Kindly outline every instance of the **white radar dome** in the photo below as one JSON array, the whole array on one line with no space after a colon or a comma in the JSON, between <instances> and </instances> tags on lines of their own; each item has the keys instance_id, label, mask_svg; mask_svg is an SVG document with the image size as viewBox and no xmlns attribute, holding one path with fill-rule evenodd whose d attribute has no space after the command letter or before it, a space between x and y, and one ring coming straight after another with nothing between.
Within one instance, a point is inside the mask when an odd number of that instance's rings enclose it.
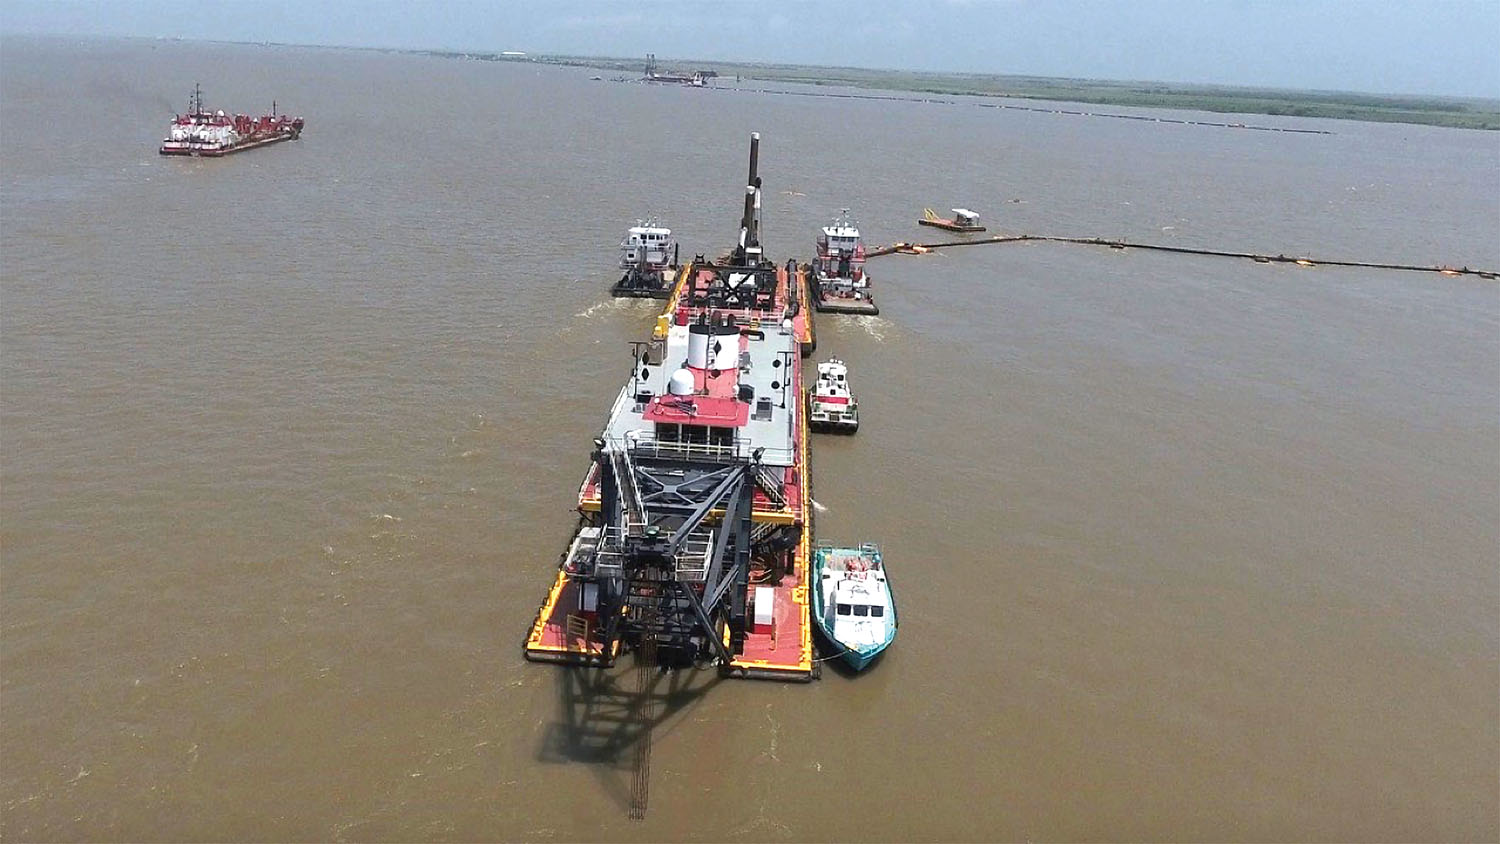
<instances>
[{"instance_id":1,"label":"white radar dome","mask_svg":"<svg viewBox=\"0 0 1500 844\"><path fill-rule=\"evenodd\" d=\"M680 396L692 395L695 390L695 379L693 373L687 369L678 369L669 377L668 390L671 395Z\"/></svg>"}]
</instances>

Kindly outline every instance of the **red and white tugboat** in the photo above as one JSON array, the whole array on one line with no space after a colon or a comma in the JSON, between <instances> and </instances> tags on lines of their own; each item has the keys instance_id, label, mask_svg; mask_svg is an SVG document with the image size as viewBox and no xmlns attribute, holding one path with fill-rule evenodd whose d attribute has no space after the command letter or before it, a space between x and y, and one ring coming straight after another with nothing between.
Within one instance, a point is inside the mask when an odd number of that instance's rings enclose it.
<instances>
[{"instance_id":1,"label":"red and white tugboat","mask_svg":"<svg viewBox=\"0 0 1500 844\"><path fill-rule=\"evenodd\" d=\"M807 447L800 356L811 339L799 272L764 259L760 241L758 135L751 135L751 163L738 244L725 262L696 258L687 265L649 341L635 343L630 376L621 389L597 438L579 495L580 523L528 634L524 649L528 660L605 666L632 650L645 662L671 666L713 665L726 676L806 681L816 675L810 613Z\"/></svg>"},{"instance_id":2,"label":"red and white tugboat","mask_svg":"<svg viewBox=\"0 0 1500 844\"><path fill-rule=\"evenodd\" d=\"M871 298L870 279L864 268L866 253L857 224L849 215L849 209L843 209L841 216L830 225L823 227L816 241L817 255L812 267L817 311L875 315L880 311Z\"/></svg>"},{"instance_id":3,"label":"red and white tugboat","mask_svg":"<svg viewBox=\"0 0 1500 844\"><path fill-rule=\"evenodd\" d=\"M833 358L818 365L818 378L808 398L809 410L809 425L813 431L851 434L857 431L859 423L857 402L849 388L846 365L839 359Z\"/></svg>"},{"instance_id":4,"label":"red and white tugboat","mask_svg":"<svg viewBox=\"0 0 1500 844\"><path fill-rule=\"evenodd\" d=\"M673 238L671 229L662 225L654 219L649 219L630 228L620 244L621 255L620 264L625 273L611 288L611 294L617 297L666 299L670 296L678 265L678 246Z\"/></svg>"},{"instance_id":5,"label":"red and white tugboat","mask_svg":"<svg viewBox=\"0 0 1500 844\"><path fill-rule=\"evenodd\" d=\"M274 104L270 113L254 118L244 114L228 115L223 111L209 112L204 110L201 89L196 83L187 113L175 117L159 150L160 155L219 157L244 150L299 138L304 124L304 119L275 114Z\"/></svg>"}]
</instances>

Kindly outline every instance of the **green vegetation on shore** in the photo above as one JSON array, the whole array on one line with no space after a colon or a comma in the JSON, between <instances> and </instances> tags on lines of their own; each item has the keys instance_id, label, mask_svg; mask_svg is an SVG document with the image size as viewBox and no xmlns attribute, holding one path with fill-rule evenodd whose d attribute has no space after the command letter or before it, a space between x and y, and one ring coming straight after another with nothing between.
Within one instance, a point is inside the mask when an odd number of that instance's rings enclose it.
<instances>
[{"instance_id":1,"label":"green vegetation on shore","mask_svg":"<svg viewBox=\"0 0 1500 844\"><path fill-rule=\"evenodd\" d=\"M1500 130L1500 100L1339 92L1301 91L1220 86L868 69L861 68L682 60L670 63L679 71L702 69L745 79L946 95L970 95L1150 108L1165 108L1226 113L1277 115L1418 124L1456 128ZM640 76L644 63L639 59L552 55L508 56L499 54L420 51L431 55L496 60L526 61L593 68Z\"/></svg>"}]
</instances>

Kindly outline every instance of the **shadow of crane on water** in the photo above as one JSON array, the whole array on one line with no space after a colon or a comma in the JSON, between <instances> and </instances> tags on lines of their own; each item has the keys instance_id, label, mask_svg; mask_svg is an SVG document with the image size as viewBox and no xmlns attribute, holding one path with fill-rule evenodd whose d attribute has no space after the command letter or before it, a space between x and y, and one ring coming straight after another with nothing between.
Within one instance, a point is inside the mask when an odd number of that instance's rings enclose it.
<instances>
[{"instance_id":1,"label":"shadow of crane on water","mask_svg":"<svg viewBox=\"0 0 1500 844\"><path fill-rule=\"evenodd\" d=\"M654 731L688 709L722 680L716 669L664 669L633 662L626 668L575 667L558 670L556 683L559 695L558 719L546 727L537 760L551 764L583 763L591 766L605 792L635 819L645 815L645 778L649 776L649 750Z\"/></svg>"}]
</instances>

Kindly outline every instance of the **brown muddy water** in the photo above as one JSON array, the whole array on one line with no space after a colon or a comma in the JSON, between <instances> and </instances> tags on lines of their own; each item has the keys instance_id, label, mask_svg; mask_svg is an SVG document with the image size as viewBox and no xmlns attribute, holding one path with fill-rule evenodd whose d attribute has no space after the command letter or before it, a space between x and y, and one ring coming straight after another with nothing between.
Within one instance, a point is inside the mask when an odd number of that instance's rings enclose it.
<instances>
[{"instance_id":1,"label":"brown muddy water","mask_svg":"<svg viewBox=\"0 0 1500 844\"><path fill-rule=\"evenodd\" d=\"M654 729L649 816L627 820L634 733L610 720L620 701L566 669L525 663L520 644L561 552L588 449L656 308L607 298L619 236L638 216L661 214L691 252L718 253L735 234L747 133L761 131L768 254L808 257L816 227L849 206L873 243L917 239L921 207L973 206L1002 231L1113 237L1288 254L1500 268L1500 133L1265 117L1336 134L1291 135L913 103L833 100L592 82L588 71L344 51L163 42L4 39L0 55L0 836L7 840L1058 840L1496 840L1500 817L1500 285L1472 277L1284 266L1047 244L980 247L871 262L883 316L820 319L820 351L849 361L866 420L857 437L814 441L819 539L882 542L902 606L902 635L873 669L798 687L680 675ZM197 80L215 107L249 111L277 103L309 120L304 140L215 161L159 159L155 145Z\"/></svg>"}]
</instances>

